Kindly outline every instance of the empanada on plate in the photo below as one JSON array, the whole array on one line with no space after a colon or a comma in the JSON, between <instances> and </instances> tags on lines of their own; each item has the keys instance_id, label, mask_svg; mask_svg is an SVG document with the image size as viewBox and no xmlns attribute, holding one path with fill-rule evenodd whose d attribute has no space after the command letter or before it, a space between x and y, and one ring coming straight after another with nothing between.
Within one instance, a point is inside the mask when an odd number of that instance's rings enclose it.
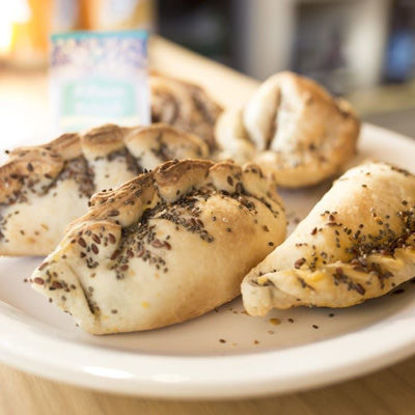
<instances>
[{"instance_id":1,"label":"empanada on plate","mask_svg":"<svg viewBox=\"0 0 415 415\"><path fill-rule=\"evenodd\" d=\"M163 122L197 135L205 140L211 150L215 149L214 128L215 123L223 108L201 87L192 83L166 76L153 72L150 77L151 101L151 110L153 122Z\"/></svg>"},{"instance_id":2,"label":"empanada on plate","mask_svg":"<svg viewBox=\"0 0 415 415\"><path fill-rule=\"evenodd\" d=\"M65 134L50 143L41 146L18 148L11 152L9 161L0 168L0 255L46 255L54 249L63 235L65 227L73 220L86 213L88 200L93 193L100 190L115 187L134 177L145 169L152 169L160 163L171 159L198 158L208 157L208 148L204 141L198 137L163 124L155 124L148 127L127 128L110 125L95 128L82 135L76 134Z\"/></svg>"},{"instance_id":3,"label":"empanada on plate","mask_svg":"<svg viewBox=\"0 0 415 415\"><path fill-rule=\"evenodd\" d=\"M387 164L371 162L351 169L340 178L282 245L278 246L262 263L249 272L242 284L243 301L248 314L264 316L271 308L284 309L297 306L346 307L361 303L366 300L383 295L415 275L415 177L406 171Z\"/></svg>"},{"instance_id":4,"label":"empanada on plate","mask_svg":"<svg viewBox=\"0 0 415 415\"><path fill-rule=\"evenodd\" d=\"M33 287L62 309L72 314L76 322L86 331L96 334L124 332L153 329L184 321L203 314L239 295L242 277L275 247L283 241L286 233L286 220L281 201L276 191L275 183L265 178L257 165L248 164L242 168L229 162L216 163L198 160L169 161L149 173L143 174L112 191L98 193L91 199L89 212L72 224L58 246L35 271L29 280Z\"/></svg>"},{"instance_id":5,"label":"empanada on plate","mask_svg":"<svg viewBox=\"0 0 415 415\"><path fill-rule=\"evenodd\" d=\"M233 158L240 162L249 160L260 164L264 171L272 174L279 185L286 187L301 187L315 184L340 172L344 166L355 154L360 125L358 118L345 100L332 97L325 89L310 79L288 72L282 72L271 77L260 86L242 110L234 109L225 111L218 119L214 130L219 149L218 158Z\"/></svg>"}]
</instances>

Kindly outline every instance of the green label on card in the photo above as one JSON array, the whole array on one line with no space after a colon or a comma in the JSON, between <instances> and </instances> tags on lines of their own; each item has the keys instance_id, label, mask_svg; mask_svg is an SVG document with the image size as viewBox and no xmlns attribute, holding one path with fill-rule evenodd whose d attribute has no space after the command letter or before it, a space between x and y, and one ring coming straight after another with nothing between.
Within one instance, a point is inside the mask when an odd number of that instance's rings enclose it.
<instances>
[{"instance_id":1,"label":"green label on card","mask_svg":"<svg viewBox=\"0 0 415 415\"><path fill-rule=\"evenodd\" d=\"M134 115L137 110L136 106L135 91L131 86L131 82L119 81L111 79L95 79L69 82L63 86L61 112L62 116L120 117L129 117Z\"/></svg>"}]
</instances>

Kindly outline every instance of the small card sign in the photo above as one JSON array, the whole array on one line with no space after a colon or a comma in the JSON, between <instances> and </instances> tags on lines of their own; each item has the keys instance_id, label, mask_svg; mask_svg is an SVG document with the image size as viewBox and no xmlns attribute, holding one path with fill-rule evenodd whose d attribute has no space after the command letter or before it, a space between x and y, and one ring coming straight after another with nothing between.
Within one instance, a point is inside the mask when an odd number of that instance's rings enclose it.
<instances>
[{"instance_id":1,"label":"small card sign","mask_svg":"<svg viewBox=\"0 0 415 415\"><path fill-rule=\"evenodd\" d=\"M150 106L148 80L147 35L146 31L123 31L119 32L75 32L51 35L51 41L52 45L50 67L50 91L52 114L56 133L77 131L107 123L115 123L126 126L150 124Z\"/></svg>"}]
</instances>

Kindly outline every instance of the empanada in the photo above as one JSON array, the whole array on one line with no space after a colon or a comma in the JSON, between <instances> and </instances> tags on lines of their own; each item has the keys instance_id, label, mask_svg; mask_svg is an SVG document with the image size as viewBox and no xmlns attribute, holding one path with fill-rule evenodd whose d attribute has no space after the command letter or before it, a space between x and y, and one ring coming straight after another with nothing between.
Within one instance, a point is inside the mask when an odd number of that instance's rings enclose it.
<instances>
[{"instance_id":1,"label":"empanada","mask_svg":"<svg viewBox=\"0 0 415 415\"><path fill-rule=\"evenodd\" d=\"M225 111L217 121L215 132L216 139L220 148L219 158L229 157L242 161L240 157L256 162L267 172L273 174L278 184L285 187L299 187L315 184L339 172L355 153L360 126L359 121L348 103L342 99L336 99L314 81L289 72L282 72L271 77L260 86L242 110Z\"/></svg>"},{"instance_id":2,"label":"empanada","mask_svg":"<svg viewBox=\"0 0 415 415\"><path fill-rule=\"evenodd\" d=\"M162 75L153 72L150 77L151 101L151 110L153 122L163 122L197 135L205 140L211 150L215 149L214 128L216 120L222 111L222 107L209 96L204 89L194 84Z\"/></svg>"},{"instance_id":3,"label":"empanada","mask_svg":"<svg viewBox=\"0 0 415 415\"><path fill-rule=\"evenodd\" d=\"M19 148L11 152L9 161L0 168L0 255L48 255L62 237L66 225L86 212L88 199L96 191L117 186L132 178L145 169L151 169L160 163L171 159L202 158L208 156L208 148L205 142L198 137L163 124L155 124L149 127L123 128L112 124L93 129L83 135L73 134L65 134L50 143L40 146Z\"/></svg>"},{"instance_id":4,"label":"empanada","mask_svg":"<svg viewBox=\"0 0 415 415\"><path fill-rule=\"evenodd\" d=\"M250 315L263 315L273 308L284 309L297 306L347 307L384 294L415 275L415 177L404 170L382 163L368 163L349 170L332 187L283 244L278 247L261 263L246 276L242 285L243 300L246 309Z\"/></svg>"},{"instance_id":5,"label":"empanada","mask_svg":"<svg viewBox=\"0 0 415 415\"><path fill-rule=\"evenodd\" d=\"M72 225L56 249L38 268L29 280L33 287L47 297L62 309L72 314L77 323L89 333L100 334L152 329L184 321L202 314L236 297L240 292L240 284L244 275L284 239L286 230L285 214L274 183L265 178L258 167L251 164L242 168L229 162L216 163L200 160L169 161L149 173L143 174L112 191L98 193L91 199L89 212Z\"/></svg>"}]
</instances>

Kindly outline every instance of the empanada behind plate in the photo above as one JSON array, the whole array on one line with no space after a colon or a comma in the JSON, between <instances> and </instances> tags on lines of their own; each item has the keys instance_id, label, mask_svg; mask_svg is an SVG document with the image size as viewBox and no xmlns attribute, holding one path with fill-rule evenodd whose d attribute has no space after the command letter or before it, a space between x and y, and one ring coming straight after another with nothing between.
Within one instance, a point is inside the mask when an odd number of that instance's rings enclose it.
<instances>
[{"instance_id":1,"label":"empanada behind plate","mask_svg":"<svg viewBox=\"0 0 415 415\"><path fill-rule=\"evenodd\" d=\"M312 80L290 72L281 72L272 76L257 89L244 108L227 110L219 118L215 126L215 135L219 149L217 158L232 158L240 162L253 161L262 166L265 173L272 174L279 185L294 188L312 185L320 182L339 173L355 154L360 127L360 122L350 105L344 100L333 97L321 86Z\"/></svg>"}]
</instances>

